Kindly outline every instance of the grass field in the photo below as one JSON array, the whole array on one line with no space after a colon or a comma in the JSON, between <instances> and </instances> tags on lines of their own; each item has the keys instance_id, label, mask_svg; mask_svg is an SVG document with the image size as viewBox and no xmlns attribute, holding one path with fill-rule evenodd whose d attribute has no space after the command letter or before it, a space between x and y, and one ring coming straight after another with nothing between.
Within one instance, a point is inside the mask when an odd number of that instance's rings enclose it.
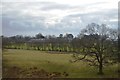
<instances>
[{"instance_id":1,"label":"grass field","mask_svg":"<svg viewBox=\"0 0 120 80\"><path fill-rule=\"evenodd\" d=\"M111 78L112 77L118 77L117 70L117 64L115 65L104 67L104 75L100 76L101 75L97 75L97 68L95 67L91 67L84 62L80 61L75 63L68 62L72 59L72 55L71 53L69 54L58 54L58 52L53 52L53 55L52 52L37 51L29 50L15 50L11 49L3 51L3 77L10 77L11 72L8 71L11 71L6 69L10 69L9 68L14 70L13 74L16 70L17 71L17 69L15 70L14 68L20 68L22 70L26 70L26 72L24 72L24 71L20 73L22 76L20 77L27 77L23 75L25 75L26 74L28 74L28 72L36 70L38 71L43 70L47 71L49 73L58 72L64 74L62 73L66 73L68 75L65 77L73 78L100 78L104 77L103 78L107 77ZM64 77L66 76L62 76ZM33 69L34 68L36 69ZM10 76L7 76L8 75ZM15 78L15 75L14 76Z\"/></svg>"}]
</instances>

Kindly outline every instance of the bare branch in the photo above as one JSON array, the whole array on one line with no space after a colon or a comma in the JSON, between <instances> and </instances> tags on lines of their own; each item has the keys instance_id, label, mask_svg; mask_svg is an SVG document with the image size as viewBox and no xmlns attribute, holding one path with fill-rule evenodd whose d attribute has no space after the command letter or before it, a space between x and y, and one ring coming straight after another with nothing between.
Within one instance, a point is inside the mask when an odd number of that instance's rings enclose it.
<instances>
[{"instance_id":1,"label":"bare branch","mask_svg":"<svg viewBox=\"0 0 120 80\"><path fill-rule=\"evenodd\" d=\"M98 61L100 64L99 55L95 52L91 52L95 54Z\"/></svg>"},{"instance_id":2,"label":"bare branch","mask_svg":"<svg viewBox=\"0 0 120 80\"><path fill-rule=\"evenodd\" d=\"M73 56L75 59L75 60L69 62L74 62L85 59L88 54L89 53L85 54L82 58L78 56L74 56L76 55L74 53Z\"/></svg>"}]
</instances>

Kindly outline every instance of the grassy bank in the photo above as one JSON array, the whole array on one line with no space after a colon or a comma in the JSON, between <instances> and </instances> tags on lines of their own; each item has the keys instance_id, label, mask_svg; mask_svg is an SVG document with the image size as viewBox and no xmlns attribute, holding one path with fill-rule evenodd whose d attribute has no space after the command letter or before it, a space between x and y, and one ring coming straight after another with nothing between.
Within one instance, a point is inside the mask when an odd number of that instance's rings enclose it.
<instances>
[{"instance_id":1,"label":"grassy bank","mask_svg":"<svg viewBox=\"0 0 120 80\"><path fill-rule=\"evenodd\" d=\"M118 77L117 70L117 63L116 65L108 66L104 68L104 72L105 74L101 76L99 75L97 75L97 68L95 67L91 67L84 62L80 61L81 62L72 63L68 61L72 59L72 53L68 54L56 52L48 52L42 51L26 50L20 50L8 49L10 50L5 50L3 53L3 70L5 75L4 76L4 77L8 77L6 76L12 73L10 72L9 72L8 68L12 69L12 67L16 67L22 69L20 70L25 70L26 72L27 73L31 71L33 71L35 70L31 68L36 68L38 72L39 71L44 70L49 73L58 72L62 74L67 73L67 76L62 76L62 77L79 78L87 78L91 77L92 78L96 77L98 78L107 77L111 78L112 77ZM21 74L25 73L24 72L22 73L21 71ZM25 77L23 74L22 77ZM53 53L55 54L52 54Z\"/></svg>"}]
</instances>

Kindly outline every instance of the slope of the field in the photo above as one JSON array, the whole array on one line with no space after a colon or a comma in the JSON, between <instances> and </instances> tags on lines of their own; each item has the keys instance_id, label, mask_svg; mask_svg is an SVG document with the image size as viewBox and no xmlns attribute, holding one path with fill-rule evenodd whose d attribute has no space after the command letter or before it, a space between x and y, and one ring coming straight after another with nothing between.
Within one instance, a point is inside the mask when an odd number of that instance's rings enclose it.
<instances>
[{"instance_id":1,"label":"slope of the field","mask_svg":"<svg viewBox=\"0 0 120 80\"><path fill-rule=\"evenodd\" d=\"M7 70L6 72L7 68L16 67L20 68L29 72L30 70L28 69L33 68L37 68L35 69L40 70L42 69L48 72L49 72L53 73L51 72L67 73L67 76L65 77L76 78L87 78L91 77L91 78L95 77L99 78L98 77L102 78L100 77L118 77L117 70L117 65L115 65L104 67L104 75L100 76L101 75L97 75L97 67L92 67L88 65L84 62L80 61L75 63L70 63L72 62L68 61L72 59L72 53L68 54L69 53L52 52L37 51L29 50L14 50L11 49L3 51L3 70L4 72L3 77L5 73L6 74L7 74L8 75L12 73L8 71ZM22 71L21 74L23 74ZM6 75L4 76L7 77Z\"/></svg>"}]
</instances>

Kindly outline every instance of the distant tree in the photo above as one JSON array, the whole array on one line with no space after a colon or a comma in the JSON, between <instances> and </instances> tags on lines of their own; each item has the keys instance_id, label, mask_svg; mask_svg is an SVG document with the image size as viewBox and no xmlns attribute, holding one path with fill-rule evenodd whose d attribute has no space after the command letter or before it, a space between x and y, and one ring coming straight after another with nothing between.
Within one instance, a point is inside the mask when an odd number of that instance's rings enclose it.
<instances>
[{"instance_id":1,"label":"distant tree","mask_svg":"<svg viewBox=\"0 0 120 80\"><path fill-rule=\"evenodd\" d=\"M118 63L119 61L118 66L120 66L120 26L118 29ZM120 67L118 67L118 71L120 74Z\"/></svg>"},{"instance_id":2,"label":"distant tree","mask_svg":"<svg viewBox=\"0 0 120 80\"><path fill-rule=\"evenodd\" d=\"M60 34L59 37L62 38L63 38L63 34Z\"/></svg>"},{"instance_id":3,"label":"distant tree","mask_svg":"<svg viewBox=\"0 0 120 80\"><path fill-rule=\"evenodd\" d=\"M8 38L4 36L2 36L0 37L2 41L1 40L2 46L3 51L6 47L6 46L10 45L9 41L10 42Z\"/></svg>"},{"instance_id":4,"label":"distant tree","mask_svg":"<svg viewBox=\"0 0 120 80\"><path fill-rule=\"evenodd\" d=\"M2 37L4 36L0 36L0 50L2 50Z\"/></svg>"},{"instance_id":5,"label":"distant tree","mask_svg":"<svg viewBox=\"0 0 120 80\"><path fill-rule=\"evenodd\" d=\"M32 37L28 36L26 36L25 35L24 40L28 42Z\"/></svg>"},{"instance_id":6,"label":"distant tree","mask_svg":"<svg viewBox=\"0 0 120 80\"><path fill-rule=\"evenodd\" d=\"M66 34L64 37L70 42L70 40L71 42L74 36L71 34Z\"/></svg>"},{"instance_id":7,"label":"distant tree","mask_svg":"<svg viewBox=\"0 0 120 80\"><path fill-rule=\"evenodd\" d=\"M73 54L74 61L73 59L72 62L75 62L81 60L85 61L89 63L89 65L93 66L97 66L98 68L98 72L100 75L103 74L103 66L109 63L111 64L115 62L113 61L117 59L116 58L114 55L117 55L117 30L113 29L109 29L105 24L99 25L94 23L90 23L92 24L89 24L86 28L82 30L80 36L81 34L81 38L80 41L81 45L79 47L82 49L78 52L75 52L79 54ZM79 56L80 53L81 55L82 53L83 57Z\"/></svg>"},{"instance_id":8,"label":"distant tree","mask_svg":"<svg viewBox=\"0 0 120 80\"><path fill-rule=\"evenodd\" d=\"M79 49L80 51L81 41L80 39L76 37L77 38L75 38L71 41L71 45L72 47L74 52L78 51Z\"/></svg>"},{"instance_id":9,"label":"distant tree","mask_svg":"<svg viewBox=\"0 0 120 80\"><path fill-rule=\"evenodd\" d=\"M71 38L72 40L74 36L71 34L66 34L65 37L67 38Z\"/></svg>"},{"instance_id":10,"label":"distant tree","mask_svg":"<svg viewBox=\"0 0 120 80\"><path fill-rule=\"evenodd\" d=\"M38 39L43 38L46 38L40 33L39 33L34 36Z\"/></svg>"}]
</instances>

